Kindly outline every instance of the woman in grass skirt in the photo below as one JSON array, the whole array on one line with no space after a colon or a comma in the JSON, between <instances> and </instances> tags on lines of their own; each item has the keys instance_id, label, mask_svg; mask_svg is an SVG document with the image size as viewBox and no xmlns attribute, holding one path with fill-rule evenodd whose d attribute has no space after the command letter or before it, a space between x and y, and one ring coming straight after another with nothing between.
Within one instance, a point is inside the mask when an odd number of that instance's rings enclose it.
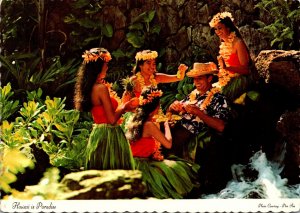
<instances>
[{"instance_id":1,"label":"woman in grass skirt","mask_svg":"<svg viewBox=\"0 0 300 213\"><path fill-rule=\"evenodd\" d=\"M146 183L151 194L156 197L161 199L168 198L174 198L176 199L183 198L191 192L193 188L197 186L197 173L199 166L174 156L164 159L164 157L160 151L160 146L170 149L172 145L172 138L169 125L167 121L164 124L164 133L161 132L157 124L153 120L159 109L159 100L163 92L155 88L151 87L145 89L142 93L139 99L139 106L129 122L127 124L127 129L126 136L130 141L131 149L136 162L137 169L141 170L143 174L143 179Z\"/></svg>"},{"instance_id":2,"label":"woman in grass skirt","mask_svg":"<svg viewBox=\"0 0 300 213\"><path fill-rule=\"evenodd\" d=\"M227 99L233 102L238 98L242 95L244 100L248 89L252 80L250 69L251 61L249 51L238 29L234 24L232 15L228 12L222 12L215 15L209 23L212 28L221 41L218 59L219 71L218 75L219 79L217 86L221 87L221 91L227 98Z\"/></svg>"},{"instance_id":3,"label":"woman in grass skirt","mask_svg":"<svg viewBox=\"0 0 300 213\"><path fill-rule=\"evenodd\" d=\"M135 168L134 161L129 144L120 126L116 124L120 117L125 111L131 109L131 101L119 105L117 97L108 84L106 84L104 79L108 68L108 62L112 59L110 54L105 48L93 48L93 49L86 51L83 56L84 60L77 74L77 81L75 87L75 95L74 100L76 109L82 111L91 112L95 124L89 138L86 151L86 158L85 169L92 169L104 170L113 169L126 169L130 170Z\"/></svg>"}]
</instances>

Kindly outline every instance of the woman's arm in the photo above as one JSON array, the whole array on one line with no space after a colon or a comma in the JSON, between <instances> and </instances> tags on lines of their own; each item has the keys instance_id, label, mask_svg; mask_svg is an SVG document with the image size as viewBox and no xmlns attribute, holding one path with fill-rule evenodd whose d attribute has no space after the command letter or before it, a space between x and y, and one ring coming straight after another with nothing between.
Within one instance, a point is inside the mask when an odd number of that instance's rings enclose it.
<instances>
[{"instance_id":1,"label":"woman's arm","mask_svg":"<svg viewBox=\"0 0 300 213\"><path fill-rule=\"evenodd\" d=\"M108 89L106 86L101 84L101 85L96 86L95 91L92 92L95 93L96 93L100 100L104 108L105 114L107 118L109 124L115 124L124 112L125 110L125 106L123 105L120 107L115 111L113 109Z\"/></svg>"},{"instance_id":2,"label":"woman's arm","mask_svg":"<svg viewBox=\"0 0 300 213\"><path fill-rule=\"evenodd\" d=\"M186 65L182 64L180 64L178 68L179 77L176 73L176 75L170 75L162 73L156 73L155 78L155 79L157 82L158 83L169 83L183 80L183 79L185 75L185 73L188 68Z\"/></svg>"},{"instance_id":3,"label":"woman's arm","mask_svg":"<svg viewBox=\"0 0 300 213\"><path fill-rule=\"evenodd\" d=\"M151 137L151 136L161 143L161 145L168 149L170 149L172 146L172 139L171 132L169 126L167 122L165 122L165 135L161 132L159 128L153 122L149 121L145 123L143 128L143 132L142 136L145 137Z\"/></svg>"}]
</instances>

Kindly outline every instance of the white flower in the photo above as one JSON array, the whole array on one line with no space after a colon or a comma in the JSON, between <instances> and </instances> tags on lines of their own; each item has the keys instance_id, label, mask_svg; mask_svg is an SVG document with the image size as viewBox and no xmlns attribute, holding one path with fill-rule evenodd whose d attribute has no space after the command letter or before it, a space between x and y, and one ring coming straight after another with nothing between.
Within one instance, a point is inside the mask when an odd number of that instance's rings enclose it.
<instances>
[{"instance_id":1,"label":"white flower","mask_svg":"<svg viewBox=\"0 0 300 213\"><path fill-rule=\"evenodd\" d=\"M223 13L218 13L215 15L214 16L210 22L209 23L209 24L212 28L216 26L221 20L222 19L227 18L225 17L229 17L232 21L234 20L231 13L229 12L221 12Z\"/></svg>"},{"instance_id":2,"label":"white flower","mask_svg":"<svg viewBox=\"0 0 300 213\"><path fill-rule=\"evenodd\" d=\"M154 59L158 57L158 53L155 51L148 50L144 50L139 52L138 52L135 57L136 61L142 60L146 61L144 60L149 60Z\"/></svg>"}]
</instances>

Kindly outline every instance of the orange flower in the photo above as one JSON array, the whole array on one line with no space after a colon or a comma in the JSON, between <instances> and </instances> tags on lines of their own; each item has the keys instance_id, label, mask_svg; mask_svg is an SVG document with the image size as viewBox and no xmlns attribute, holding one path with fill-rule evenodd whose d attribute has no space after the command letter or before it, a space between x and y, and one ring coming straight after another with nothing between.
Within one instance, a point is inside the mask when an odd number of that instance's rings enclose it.
<instances>
[{"instance_id":1,"label":"orange flower","mask_svg":"<svg viewBox=\"0 0 300 213\"><path fill-rule=\"evenodd\" d=\"M86 50L82 56L83 59L84 57L84 63L94 62L97 61L98 58L101 58L104 62L108 62L112 59L110 53L108 52L99 52L98 54L96 53L91 53L91 52Z\"/></svg>"}]
</instances>

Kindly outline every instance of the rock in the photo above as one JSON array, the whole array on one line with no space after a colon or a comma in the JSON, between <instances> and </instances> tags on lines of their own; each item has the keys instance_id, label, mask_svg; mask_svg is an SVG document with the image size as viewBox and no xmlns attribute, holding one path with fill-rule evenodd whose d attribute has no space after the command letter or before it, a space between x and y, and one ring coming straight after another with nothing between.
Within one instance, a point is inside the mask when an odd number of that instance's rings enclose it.
<instances>
[{"instance_id":1,"label":"rock","mask_svg":"<svg viewBox=\"0 0 300 213\"><path fill-rule=\"evenodd\" d=\"M62 179L61 183L63 186L62 188L65 192L58 196L60 200L61 199L67 200L74 199L125 199L140 198L144 198L147 190L145 185L142 181L142 173L137 170L87 170L85 171L77 172L68 174Z\"/></svg>"},{"instance_id":2,"label":"rock","mask_svg":"<svg viewBox=\"0 0 300 213\"><path fill-rule=\"evenodd\" d=\"M250 55L252 59L255 59L262 49L269 49L269 42L265 35L256 29L250 26L250 25L247 25L240 27L239 30L250 52Z\"/></svg>"},{"instance_id":3,"label":"rock","mask_svg":"<svg viewBox=\"0 0 300 213\"><path fill-rule=\"evenodd\" d=\"M179 13L171 7L159 7L157 13L158 19L159 19L163 35L170 35L176 34L180 27L182 21ZM165 14L168 14L168 16L165 16Z\"/></svg>"},{"instance_id":4,"label":"rock","mask_svg":"<svg viewBox=\"0 0 300 213\"><path fill-rule=\"evenodd\" d=\"M283 164L285 165L283 172L282 172L284 177L288 178L290 184L295 184L299 183L299 176L300 154L300 148L299 150L300 144L300 108L297 109L297 110L284 113L281 117L277 124L277 129L281 135L282 141L286 142L286 152Z\"/></svg>"},{"instance_id":5,"label":"rock","mask_svg":"<svg viewBox=\"0 0 300 213\"><path fill-rule=\"evenodd\" d=\"M281 87L285 89L289 93L293 96L300 98L300 51L296 51L292 50L290 51L276 50L265 50L260 52L255 61L255 64L258 71L259 76L264 79L266 83L273 84Z\"/></svg>"}]
</instances>

